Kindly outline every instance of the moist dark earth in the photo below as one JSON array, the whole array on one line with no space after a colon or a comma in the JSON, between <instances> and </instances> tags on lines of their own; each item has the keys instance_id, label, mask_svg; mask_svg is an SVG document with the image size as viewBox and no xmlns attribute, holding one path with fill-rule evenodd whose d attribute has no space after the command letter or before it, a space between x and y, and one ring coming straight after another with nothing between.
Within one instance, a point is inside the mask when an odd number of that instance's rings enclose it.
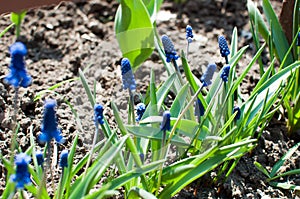
<instances>
[{"instance_id":1,"label":"moist dark earth","mask_svg":"<svg viewBox=\"0 0 300 199\"><path fill-rule=\"evenodd\" d=\"M58 102L57 110L59 125L67 142L59 146L59 150L68 149L77 133L80 137L75 159L75 163L87 153L91 146L94 129L93 120L93 110L89 103L83 87L77 78L79 69L83 70L90 86L96 85L96 92L97 102L103 104L105 108L105 115L112 127L115 123L110 105L111 99L116 103L125 121L128 93L122 90L121 73L119 64L122 56L115 38L113 22L118 3L112 0L100 1L92 1L75 3L69 2L64 2L58 5L35 9L28 11L22 26L21 36L17 39L27 44L28 52L26 62L28 73L32 76L33 80L31 87L20 89L18 104L19 108L17 118L20 123L20 129L16 139L23 151L30 147L29 136L30 128L36 138L40 132L43 104L44 99L53 98ZM236 69L240 72L249 63L255 52L252 42L246 4L246 0L238 1L229 1L224 6L223 1L211 0L206 1L202 0L194 1L190 0L183 3L176 3L167 0L163 5L157 17L157 28L160 35L165 34L169 35L173 41L177 51L186 49L185 28L188 24L193 27L195 39L190 46L189 62L195 75L199 78L208 63L215 61L220 68L224 60L220 57L217 41L218 35L224 35L229 42L234 27L238 28L239 42L239 47L249 45L248 50ZM287 151L291 147L299 141L299 136L288 137L284 118L277 114L267 126L259 140L255 149L243 157L231 175L226 181L212 182L217 170L211 172L188 186L173 198L299 198L299 193L289 190L279 189L269 186L264 175L255 168L253 162L258 161L269 170ZM13 28L0 39L0 151L7 159L11 140L14 89L2 81L9 70L10 57L8 48L16 39ZM156 51L149 57L135 73L138 93L145 94L149 81L151 67L156 75L157 84L166 79L167 74ZM242 85L242 93L246 98L260 78L257 65L249 72ZM295 154L284 166L284 170L300 168L299 149ZM6 171L2 163L0 163L0 196L5 186ZM0 19L0 29L2 30L10 24L9 15L3 14ZM62 84L52 92L43 92L38 100L34 101L35 97L41 92L56 84L74 78ZM281 6L281 1L270 1L278 14ZM280 179L300 184L299 176ZM78 115L77 121L66 101L70 102ZM266 55L263 63L268 66L269 61ZM257 1L259 7L262 1Z\"/></svg>"}]
</instances>

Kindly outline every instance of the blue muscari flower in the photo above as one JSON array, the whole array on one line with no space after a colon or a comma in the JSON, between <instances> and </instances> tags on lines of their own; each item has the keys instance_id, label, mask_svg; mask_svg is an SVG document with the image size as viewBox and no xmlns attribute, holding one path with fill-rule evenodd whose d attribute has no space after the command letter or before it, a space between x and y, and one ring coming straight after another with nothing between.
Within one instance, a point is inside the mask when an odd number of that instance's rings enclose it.
<instances>
[{"instance_id":1,"label":"blue muscari flower","mask_svg":"<svg viewBox=\"0 0 300 199\"><path fill-rule=\"evenodd\" d=\"M22 189L24 188L24 185L28 184L31 182L30 178L30 174L28 171L28 165L31 160L30 156L24 153L20 153L15 156L16 172L16 174L11 175L10 178L11 181L17 183L15 188Z\"/></svg>"},{"instance_id":2,"label":"blue muscari flower","mask_svg":"<svg viewBox=\"0 0 300 199\"><path fill-rule=\"evenodd\" d=\"M15 42L15 43L11 45L9 50L11 55L11 62L9 67L10 71L10 73L5 77L5 81L12 85L12 86L17 87L21 86L26 88L30 85L32 78L27 73L25 66L24 56L27 54L27 50L25 45L21 42Z\"/></svg>"},{"instance_id":3,"label":"blue muscari flower","mask_svg":"<svg viewBox=\"0 0 300 199\"><path fill-rule=\"evenodd\" d=\"M300 32L298 32L297 43L297 44L295 45L300 46Z\"/></svg>"},{"instance_id":4,"label":"blue muscari flower","mask_svg":"<svg viewBox=\"0 0 300 199\"><path fill-rule=\"evenodd\" d=\"M68 150L63 150L60 155L60 157L59 166L63 168L64 167L68 167Z\"/></svg>"},{"instance_id":5,"label":"blue muscari flower","mask_svg":"<svg viewBox=\"0 0 300 199\"><path fill-rule=\"evenodd\" d=\"M136 116L137 114L136 120L137 122L140 121L146 109L146 107L144 103L139 103L138 105L137 103L136 110Z\"/></svg>"},{"instance_id":6,"label":"blue muscari flower","mask_svg":"<svg viewBox=\"0 0 300 199\"><path fill-rule=\"evenodd\" d=\"M200 80L202 82L204 87L207 86L208 86L212 83L211 81L214 73L217 67L216 64L213 63L208 65L206 70L204 74L202 76Z\"/></svg>"},{"instance_id":7,"label":"blue muscari flower","mask_svg":"<svg viewBox=\"0 0 300 199\"><path fill-rule=\"evenodd\" d=\"M180 57L177 54L173 44L169 37L167 35L163 35L161 38L164 49L166 56L166 60L168 63L172 61L172 60L176 60Z\"/></svg>"},{"instance_id":8,"label":"blue muscari flower","mask_svg":"<svg viewBox=\"0 0 300 199\"><path fill-rule=\"evenodd\" d=\"M218 37L218 40L220 51L222 57L227 57L230 53L229 46L228 48L227 42L224 36L222 35Z\"/></svg>"},{"instance_id":9,"label":"blue muscari flower","mask_svg":"<svg viewBox=\"0 0 300 199\"><path fill-rule=\"evenodd\" d=\"M37 151L36 154L36 156L37 162L39 166L43 164L44 160L43 153L41 151Z\"/></svg>"},{"instance_id":10,"label":"blue muscari flower","mask_svg":"<svg viewBox=\"0 0 300 199\"><path fill-rule=\"evenodd\" d=\"M192 31L192 27L189 25L187 25L186 28L186 38L188 42L188 43L192 43L193 38L194 36Z\"/></svg>"},{"instance_id":11,"label":"blue muscari flower","mask_svg":"<svg viewBox=\"0 0 300 199\"><path fill-rule=\"evenodd\" d=\"M166 130L170 131L171 130L170 121L171 116L169 111L165 111L163 114L163 118L162 122L160 126L161 131L168 131Z\"/></svg>"},{"instance_id":12,"label":"blue muscari flower","mask_svg":"<svg viewBox=\"0 0 300 199\"><path fill-rule=\"evenodd\" d=\"M230 65L227 65L223 67L222 72L220 75L221 79L225 82L229 81L228 80L228 78L230 70Z\"/></svg>"},{"instance_id":13,"label":"blue muscari flower","mask_svg":"<svg viewBox=\"0 0 300 199\"><path fill-rule=\"evenodd\" d=\"M39 141L42 142L50 142L53 137L58 143L63 143L64 141L63 136L62 138L61 132L58 128L58 126L55 109L56 103L56 101L51 99L45 101L44 110L43 123L42 121L41 132L42 132L39 136Z\"/></svg>"},{"instance_id":14,"label":"blue muscari flower","mask_svg":"<svg viewBox=\"0 0 300 199\"><path fill-rule=\"evenodd\" d=\"M123 80L123 89L130 89L131 91L136 89L136 84L135 79L133 73L131 69L131 65L129 60L127 58L123 58L121 62L122 82Z\"/></svg>"},{"instance_id":15,"label":"blue muscari flower","mask_svg":"<svg viewBox=\"0 0 300 199\"><path fill-rule=\"evenodd\" d=\"M104 118L103 113L104 109L102 105L100 104L95 104L94 109L94 117L96 118L94 118L96 122L98 122L100 124L104 124Z\"/></svg>"},{"instance_id":16,"label":"blue muscari flower","mask_svg":"<svg viewBox=\"0 0 300 199\"><path fill-rule=\"evenodd\" d=\"M204 115L205 111L204 107L200 99L198 98L196 102L195 111L195 115L199 117Z\"/></svg>"},{"instance_id":17,"label":"blue muscari flower","mask_svg":"<svg viewBox=\"0 0 300 199\"><path fill-rule=\"evenodd\" d=\"M233 113L237 112L237 113L234 119L236 121L240 119L241 115L241 111L239 107L235 106L233 109Z\"/></svg>"}]
</instances>

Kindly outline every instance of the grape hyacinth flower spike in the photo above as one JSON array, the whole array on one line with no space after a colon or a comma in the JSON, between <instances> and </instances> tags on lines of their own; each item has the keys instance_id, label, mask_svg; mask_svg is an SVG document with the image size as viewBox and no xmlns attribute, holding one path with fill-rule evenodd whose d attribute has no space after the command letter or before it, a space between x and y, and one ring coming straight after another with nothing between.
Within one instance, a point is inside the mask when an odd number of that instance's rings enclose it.
<instances>
[{"instance_id":1,"label":"grape hyacinth flower spike","mask_svg":"<svg viewBox=\"0 0 300 199\"><path fill-rule=\"evenodd\" d=\"M61 152L59 166L63 168L66 167L68 167L68 150L64 150Z\"/></svg>"},{"instance_id":2,"label":"grape hyacinth flower spike","mask_svg":"<svg viewBox=\"0 0 300 199\"><path fill-rule=\"evenodd\" d=\"M11 45L9 49L11 56L11 62L9 68L10 69L10 73L6 76L4 80L8 83L17 88L20 86L25 88L29 86L30 85L32 80L31 76L27 74L27 69L26 71L24 57L27 53L27 49L25 45L21 42L15 42L15 43Z\"/></svg>"},{"instance_id":3,"label":"grape hyacinth flower spike","mask_svg":"<svg viewBox=\"0 0 300 199\"><path fill-rule=\"evenodd\" d=\"M15 188L22 189L24 188L24 185L31 183L30 176L30 174L28 170L28 164L30 163L31 159L28 155L24 153L20 153L15 156L16 172L16 174L11 175L10 180L13 182L17 183Z\"/></svg>"},{"instance_id":4,"label":"grape hyacinth flower spike","mask_svg":"<svg viewBox=\"0 0 300 199\"><path fill-rule=\"evenodd\" d=\"M161 131L169 131L171 130L170 121L171 116L169 111L164 111L163 115L163 119L161 124L160 127Z\"/></svg>"},{"instance_id":5,"label":"grape hyacinth flower spike","mask_svg":"<svg viewBox=\"0 0 300 199\"><path fill-rule=\"evenodd\" d=\"M56 101L51 99L45 101L44 109L43 124L42 122L41 132L42 132L39 136L39 141L45 143L43 142L47 142L49 143L53 137L58 143L62 143L65 141L61 134L61 132L58 128L58 126L55 109L56 105Z\"/></svg>"},{"instance_id":6,"label":"grape hyacinth flower spike","mask_svg":"<svg viewBox=\"0 0 300 199\"><path fill-rule=\"evenodd\" d=\"M296 45L299 46L300 46L300 32L298 32L297 41Z\"/></svg>"},{"instance_id":7,"label":"grape hyacinth flower spike","mask_svg":"<svg viewBox=\"0 0 300 199\"><path fill-rule=\"evenodd\" d=\"M223 82L227 82L228 80L228 78L230 70L230 65L227 65L223 67L222 72L220 75L220 76L223 81Z\"/></svg>"},{"instance_id":8,"label":"grape hyacinth flower spike","mask_svg":"<svg viewBox=\"0 0 300 199\"><path fill-rule=\"evenodd\" d=\"M195 116L197 116L199 121L200 121L200 117L204 115L205 111L204 107L200 99L198 97L195 103Z\"/></svg>"},{"instance_id":9,"label":"grape hyacinth flower spike","mask_svg":"<svg viewBox=\"0 0 300 199\"><path fill-rule=\"evenodd\" d=\"M42 166L44 162L44 160L43 153L41 151L37 151L36 154L37 164L40 166Z\"/></svg>"},{"instance_id":10,"label":"grape hyacinth flower spike","mask_svg":"<svg viewBox=\"0 0 300 199\"><path fill-rule=\"evenodd\" d=\"M187 25L186 28L186 38L188 42L188 43L192 43L194 36L192 30L193 30L191 26L189 25Z\"/></svg>"},{"instance_id":11,"label":"grape hyacinth flower spike","mask_svg":"<svg viewBox=\"0 0 300 199\"><path fill-rule=\"evenodd\" d=\"M230 51L226 40L224 36L222 35L218 37L218 42L220 50L220 53L222 57L225 57L226 63L227 64L229 64L228 60L228 56L230 53Z\"/></svg>"},{"instance_id":12,"label":"grape hyacinth flower spike","mask_svg":"<svg viewBox=\"0 0 300 199\"><path fill-rule=\"evenodd\" d=\"M95 122L97 122L102 125L103 123L104 125L104 118L103 113L104 109L102 105L100 104L95 104L94 109L94 116Z\"/></svg>"},{"instance_id":13,"label":"grape hyacinth flower spike","mask_svg":"<svg viewBox=\"0 0 300 199\"><path fill-rule=\"evenodd\" d=\"M140 121L146 109L146 107L144 103L139 103L138 105L137 103L136 110L136 116L137 114L136 119L137 122Z\"/></svg>"},{"instance_id":14,"label":"grape hyacinth flower spike","mask_svg":"<svg viewBox=\"0 0 300 199\"><path fill-rule=\"evenodd\" d=\"M188 59L189 49L189 44L192 43L194 36L192 31L192 27L189 25L187 25L186 28L186 39L188 43L187 44L187 49L186 56Z\"/></svg>"},{"instance_id":15,"label":"grape hyacinth flower spike","mask_svg":"<svg viewBox=\"0 0 300 199\"><path fill-rule=\"evenodd\" d=\"M213 63L208 65L206 70L204 74L202 76L200 80L203 84L203 87L209 86L212 82L211 81L213 77L215 71L217 67L216 64Z\"/></svg>"},{"instance_id":16,"label":"grape hyacinth flower spike","mask_svg":"<svg viewBox=\"0 0 300 199\"><path fill-rule=\"evenodd\" d=\"M123 58L121 62L121 71L122 75L123 87L124 90L129 89L130 91L134 91L136 88L136 84L134 76L132 71L130 62L128 58Z\"/></svg>"},{"instance_id":17,"label":"grape hyacinth flower spike","mask_svg":"<svg viewBox=\"0 0 300 199\"><path fill-rule=\"evenodd\" d=\"M177 65L176 61L179 57L176 52L174 45L170 38L166 35L163 35L161 38L161 39L163 46L166 57L166 62L170 63L171 62L173 63L176 70L179 71L179 69Z\"/></svg>"},{"instance_id":18,"label":"grape hyacinth flower spike","mask_svg":"<svg viewBox=\"0 0 300 199\"><path fill-rule=\"evenodd\" d=\"M237 113L234 119L236 121L240 119L241 115L241 111L239 107L235 106L233 109L233 113L237 112Z\"/></svg>"}]
</instances>

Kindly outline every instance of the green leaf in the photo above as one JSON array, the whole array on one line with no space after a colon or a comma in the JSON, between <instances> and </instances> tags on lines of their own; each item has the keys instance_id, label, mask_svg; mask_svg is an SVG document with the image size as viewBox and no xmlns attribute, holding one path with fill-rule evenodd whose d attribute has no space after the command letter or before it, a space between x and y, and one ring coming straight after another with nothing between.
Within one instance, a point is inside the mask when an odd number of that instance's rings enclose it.
<instances>
[{"instance_id":1,"label":"green leaf","mask_svg":"<svg viewBox=\"0 0 300 199\"><path fill-rule=\"evenodd\" d=\"M258 162L255 161L254 163L255 167L269 178L270 178L269 172Z\"/></svg>"},{"instance_id":2,"label":"green leaf","mask_svg":"<svg viewBox=\"0 0 300 199\"><path fill-rule=\"evenodd\" d=\"M178 117L180 113L184 107L184 104L187 96L189 85L190 84L186 83L179 92L176 97L170 109L170 113L172 117Z\"/></svg>"},{"instance_id":3,"label":"green leaf","mask_svg":"<svg viewBox=\"0 0 300 199\"><path fill-rule=\"evenodd\" d=\"M256 92L252 92L251 96L250 97L241 107L241 112L250 111L250 115L248 121L251 121L260 110L263 104L264 99L265 101L266 94L268 91L267 100L267 101L272 98L273 98L275 93L279 94L278 93L278 89L282 89L281 87L283 82L285 82L288 78L290 76L291 72L300 67L300 61L297 61L278 72L264 83L257 89L256 88ZM250 104L253 103L253 99L255 101L253 106L251 110L249 110Z\"/></svg>"},{"instance_id":4,"label":"green leaf","mask_svg":"<svg viewBox=\"0 0 300 199\"><path fill-rule=\"evenodd\" d=\"M14 25L14 23L11 24L3 30L0 34L0 38L7 32L11 29L9 28L12 28Z\"/></svg>"},{"instance_id":5,"label":"green leaf","mask_svg":"<svg viewBox=\"0 0 300 199\"><path fill-rule=\"evenodd\" d=\"M91 90L88 85L87 81L84 74L80 68L79 70L79 76L82 84L88 96L88 98L90 102L92 107L94 108L95 102L95 98L94 98Z\"/></svg>"},{"instance_id":6,"label":"green leaf","mask_svg":"<svg viewBox=\"0 0 300 199\"><path fill-rule=\"evenodd\" d=\"M135 136L142 137L154 140L162 140L163 135L160 129L149 126L127 126L128 131L135 135ZM185 145L185 147L189 146L189 144L185 142L185 140L177 135L174 135L172 138L171 142L176 145L184 147Z\"/></svg>"},{"instance_id":7,"label":"green leaf","mask_svg":"<svg viewBox=\"0 0 300 199\"><path fill-rule=\"evenodd\" d=\"M143 166L139 168L137 168L127 172L127 173L120 176L116 178L93 193L90 194L83 199L90 199L99 198L98 196L102 194L105 191L110 190L114 190L119 188L134 178L138 177L149 172L154 170L157 169L160 164L164 162L164 160L160 160Z\"/></svg>"},{"instance_id":8,"label":"green leaf","mask_svg":"<svg viewBox=\"0 0 300 199\"><path fill-rule=\"evenodd\" d=\"M272 182L269 183L269 184L275 187L286 189L291 190L298 190L298 191L300 190L300 186L298 185L296 185L288 183Z\"/></svg>"},{"instance_id":9,"label":"green leaf","mask_svg":"<svg viewBox=\"0 0 300 199\"><path fill-rule=\"evenodd\" d=\"M153 194L146 191L137 187L132 187L134 188L131 188L128 194L128 199L138 198L147 199L157 199Z\"/></svg>"},{"instance_id":10,"label":"green leaf","mask_svg":"<svg viewBox=\"0 0 300 199\"><path fill-rule=\"evenodd\" d=\"M298 143L290 149L289 150L285 155L281 157L279 161L277 161L275 165L273 167L271 172L270 173L270 177L274 177L278 172L281 167L287 159L291 159L289 158L293 155L300 145L300 142Z\"/></svg>"},{"instance_id":11,"label":"green leaf","mask_svg":"<svg viewBox=\"0 0 300 199\"><path fill-rule=\"evenodd\" d=\"M144 4L141 0L121 0L120 3L121 3L117 11L115 18L115 32L120 48L122 52L123 56L129 59L132 65L134 72L142 62L143 63L152 53L154 49L154 35L153 26L147 9Z\"/></svg>"},{"instance_id":12,"label":"green leaf","mask_svg":"<svg viewBox=\"0 0 300 199\"><path fill-rule=\"evenodd\" d=\"M270 3L269 0L263 0L263 9L269 24L271 27L271 34L273 37L273 41L277 52L279 57L280 62L282 62L290 46L283 30L282 29L282 28L275 12ZM289 54L289 56L285 63L285 66L290 64L294 61L293 60L292 54Z\"/></svg>"},{"instance_id":13,"label":"green leaf","mask_svg":"<svg viewBox=\"0 0 300 199\"><path fill-rule=\"evenodd\" d=\"M159 111L163 103L165 98L169 91L173 83L176 76L176 73L174 73L167 79L157 91L156 93L157 105L157 110ZM143 115L142 119L146 118L147 117L151 116L151 110L155 105L152 104L152 102L150 102L147 107ZM154 108L156 108L155 106Z\"/></svg>"},{"instance_id":14,"label":"green leaf","mask_svg":"<svg viewBox=\"0 0 300 199\"><path fill-rule=\"evenodd\" d=\"M113 160L119 153L123 146L123 145L128 137L129 136L126 136L122 138L121 137L120 141L106 151L101 158L98 158L93 164L88 171L85 177L76 179L80 181L79 185L76 188L71 194L69 198L72 199L81 198L86 195L89 191L88 187L92 187L95 185L90 183L95 182L95 176L99 177L103 176L98 174L104 174L105 170L110 166L110 164Z\"/></svg>"},{"instance_id":15,"label":"green leaf","mask_svg":"<svg viewBox=\"0 0 300 199\"><path fill-rule=\"evenodd\" d=\"M23 11L19 13L12 12L10 16L11 22L13 22L16 26L20 26L22 21L23 21L24 18L26 14L26 11Z\"/></svg>"},{"instance_id":16,"label":"green leaf","mask_svg":"<svg viewBox=\"0 0 300 199\"><path fill-rule=\"evenodd\" d=\"M176 180L176 178L181 177L179 176L183 175L190 170L196 167L192 164L186 164L188 165L183 165L176 167L168 167L168 168L163 170L162 179L162 184L167 184L171 183L171 182Z\"/></svg>"}]
</instances>

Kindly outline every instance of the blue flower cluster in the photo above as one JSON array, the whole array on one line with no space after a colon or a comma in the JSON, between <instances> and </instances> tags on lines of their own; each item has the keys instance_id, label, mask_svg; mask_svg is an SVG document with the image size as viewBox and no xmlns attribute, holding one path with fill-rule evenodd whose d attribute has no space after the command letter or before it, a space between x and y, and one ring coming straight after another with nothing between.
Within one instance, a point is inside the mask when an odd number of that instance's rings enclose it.
<instances>
[{"instance_id":1,"label":"blue flower cluster","mask_svg":"<svg viewBox=\"0 0 300 199\"><path fill-rule=\"evenodd\" d=\"M192 43L194 36L192 30L193 30L191 26L189 25L187 25L186 28L186 38L188 42L188 43Z\"/></svg>"},{"instance_id":2,"label":"blue flower cluster","mask_svg":"<svg viewBox=\"0 0 300 199\"><path fill-rule=\"evenodd\" d=\"M63 168L64 167L68 167L68 150L63 150L61 153L60 157L59 166Z\"/></svg>"},{"instance_id":3,"label":"blue flower cluster","mask_svg":"<svg viewBox=\"0 0 300 199\"><path fill-rule=\"evenodd\" d=\"M61 132L58 128L58 126L55 109L56 103L56 101L51 99L46 101L45 102L44 109L44 113L42 125L41 130L42 133L39 136L39 141L42 142L50 142L53 137L58 143L63 143L64 141L63 136L62 138Z\"/></svg>"},{"instance_id":4,"label":"blue flower cluster","mask_svg":"<svg viewBox=\"0 0 300 199\"><path fill-rule=\"evenodd\" d=\"M204 115L205 111L204 107L200 99L198 98L196 102L195 109L195 116L198 116L199 117Z\"/></svg>"},{"instance_id":5,"label":"blue flower cluster","mask_svg":"<svg viewBox=\"0 0 300 199\"><path fill-rule=\"evenodd\" d=\"M220 53L222 57L227 57L230 53L230 51L226 40L224 36L222 35L218 37L219 49L220 47Z\"/></svg>"},{"instance_id":6,"label":"blue flower cluster","mask_svg":"<svg viewBox=\"0 0 300 199\"><path fill-rule=\"evenodd\" d=\"M123 80L123 89L130 89L132 91L136 89L136 84L134 76L132 71L130 62L127 58L123 58L121 62L122 82Z\"/></svg>"},{"instance_id":7,"label":"blue flower cluster","mask_svg":"<svg viewBox=\"0 0 300 199\"><path fill-rule=\"evenodd\" d=\"M32 79L27 73L25 66L24 56L27 54L27 50L25 45L21 42L16 42L10 46L11 62L9 67L10 71L10 73L5 77L5 81L17 88L19 86L27 88L31 83Z\"/></svg>"},{"instance_id":8,"label":"blue flower cluster","mask_svg":"<svg viewBox=\"0 0 300 199\"><path fill-rule=\"evenodd\" d=\"M137 103L136 109L136 113L137 115L136 120L137 122L140 121L146 109L146 107L144 103L139 103L138 105Z\"/></svg>"},{"instance_id":9,"label":"blue flower cluster","mask_svg":"<svg viewBox=\"0 0 300 199\"><path fill-rule=\"evenodd\" d=\"M235 106L233 109L233 113L237 112L237 113L234 119L236 121L240 119L241 115L241 111L239 107Z\"/></svg>"},{"instance_id":10,"label":"blue flower cluster","mask_svg":"<svg viewBox=\"0 0 300 199\"><path fill-rule=\"evenodd\" d=\"M200 80L202 82L204 87L208 86L212 83L211 81L215 71L217 67L216 64L213 63L208 65L206 70L205 72L202 76Z\"/></svg>"},{"instance_id":11,"label":"blue flower cluster","mask_svg":"<svg viewBox=\"0 0 300 199\"><path fill-rule=\"evenodd\" d=\"M43 153L41 151L37 151L36 153L36 157L38 165L41 166L43 164L44 160Z\"/></svg>"},{"instance_id":12,"label":"blue flower cluster","mask_svg":"<svg viewBox=\"0 0 300 199\"><path fill-rule=\"evenodd\" d=\"M296 45L299 46L300 46L300 32L299 32L297 37L297 41Z\"/></svg>"},{"instance_id":13,"label":"blue flower cluster","mask_svg":"<svg viewBox=\"0 0 300 199\"><path fill-rule=\"evenodd\" d=\"M94 109L94 116L95 122L98 122L100 124L104 124L104 118L103 113L104 109L102 105L100 104L95 104Z\"/></svg>"},{"instance_id":14,"label":"blue flower cluster","mask_svg":"<svg viewBox=\"0 0 300 199\"><path fill-rule=\"evenodd\" d=\"M220 75L221 79L225 82L229 81L228 80L228 78L230 70L230 65L227 65L223 67L222 72Z\"/></svg>"},{"instance_id":15,"label":"blue flower cluster","mask_svg":"<svg viewBox=\"0 0 300 199\"><path fill-rule=\"evenodd\" d=\"M163 115L163 119L161 124L160 127L161 131L168 131L166 130L170 131L171 130L170 121L171 115L169 111L164 111Z\"/></svg>"},{"instance_id":16,"label":"blue flower cluster","mask_svg":"<svg viewBox=\"0 0 300 199\"><path fill-rule=\"evenodd\" d=\"M24 185L28 184L31 182L30 178L30 174L28 170L28 164L30 163L31 159L28 155L24 153L21 153L15 156L16 171L16 174L11 175L10 178L11 181L16 183L16 188L21 189L25 188L24 187Z\"/></svg>"},{"instance_id":17,"label":"blue flower cluster","mask_svg":"<svg viewBox=\"0 0 300 199\"><path fill-rule=\"evenodd\" d=\"M177 54L173 44L171 40L167 35L163 35L161 38L164 49L166 56L166 60L168 63L172 61L172 60L176 60L180 57Z\"/></svg>"}]
</instances>

